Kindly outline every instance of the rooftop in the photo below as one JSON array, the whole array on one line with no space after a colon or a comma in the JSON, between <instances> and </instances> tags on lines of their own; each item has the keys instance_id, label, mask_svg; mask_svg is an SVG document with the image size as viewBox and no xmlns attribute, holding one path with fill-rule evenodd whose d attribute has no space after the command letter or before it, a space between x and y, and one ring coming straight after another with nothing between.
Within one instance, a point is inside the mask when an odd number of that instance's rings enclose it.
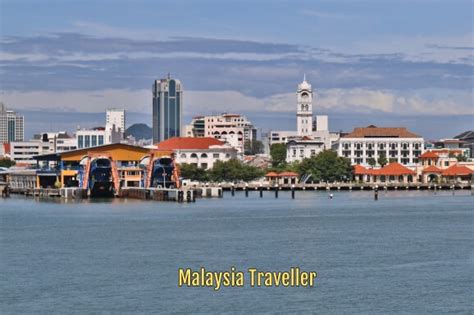
<instances>
[{"instance_id":1,"label":"rooftop","mask_svg":"<svg viewBox=\"0 0 474 315\"><path fill-rule=\"evenodd\" d=\"M356 128L350 133L342 137L344 138L420 138L422 137L405 129L407 128L401 127L378 127L371 125L367 127L362 127Z\"/></svg>"},{"instance_id":2,"label":"rooftop","mask_svg":"<svg viewBox=\"0 0 474 315\"><path fill-rule=\"evenodd\" d=\"M157 145L160 150L167 150L188 149L209 149L210 146L219 145L224 145L225 143L217 139L209 137L174 137L163 141L157 144Z\"/></svg>"}]
</instances>

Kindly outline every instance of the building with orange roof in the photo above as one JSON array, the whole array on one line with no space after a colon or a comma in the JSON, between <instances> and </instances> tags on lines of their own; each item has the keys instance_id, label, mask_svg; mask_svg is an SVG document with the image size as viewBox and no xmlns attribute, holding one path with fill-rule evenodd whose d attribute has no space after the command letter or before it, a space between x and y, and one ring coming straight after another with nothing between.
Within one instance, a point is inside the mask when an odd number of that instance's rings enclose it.
<instances>
[{"instance_id":1,"label":"building with orange roof","mask_svg":"<svg viewBox=\"0 0 474 315\"><path fill-rule=\"evenodd\" d=\"M177 163L182 164L184 163L191 164L204 169L211 169L217 160L226 161L238 157L238 153L236 149L229 144L212 137L203 137L199 138L187 137L173 137L157 144L158 150L167 150L175 152L175 159Z\"/></svg>"},{"instance_id":2,"label":"building with orange roof","mask_svg":"<svg viewBox=\"0 0 474 315\"><path fill-rule=\"evenodd\" d=\"M265 176L265 180L271 184L274 185L276 184L281 185L287 185L296 184L298 180L299 174L295 172L286 171L278 173L273 171L268 173Z\"/></svg>"},{"instance_id":3,"label":"building with orange roof","mask_svg":"<svg viewBox=\"0 0 474 315\"><path fill-rule=\"evenodd\" d=\"M379 157L384 156L387 160L408 166L415 166L418 162L418 157L424 152L424 138L402 127L396 127L392 128L371 126L360 128L356 128L348 134L341 137L338 148L338 155L350 159L353 165L358 164L365 166L370 166L369 161L373 158L377 165Z\"/></svg>"},{"instance_id":4,"label":"building with orange roof","mask_svg":"<svg viewBox=\"0 0 474 315\"><path fill-rule=\"evenodd\" d=\"M474 174L474 170L473 170L468 167L463 165L455 164L448 168L444 170L443 170L441 174L445 182L451 183L452 182L467 182L471 181Z\"/></svg>"},{"instance_id":5,"label":"building with orange roof","mask_svg":"<svg viewBox=\"0 0 474 315\"><path fill-rule=\"evenodd\" d=\"M361 165L355 165L353 169L354 178L357 181L373 183L413 183L418 182L418 180L416 172L401 164L396 162L393 162L388 164L381 168L368 169Z\"/></svg>"}]
</instances>

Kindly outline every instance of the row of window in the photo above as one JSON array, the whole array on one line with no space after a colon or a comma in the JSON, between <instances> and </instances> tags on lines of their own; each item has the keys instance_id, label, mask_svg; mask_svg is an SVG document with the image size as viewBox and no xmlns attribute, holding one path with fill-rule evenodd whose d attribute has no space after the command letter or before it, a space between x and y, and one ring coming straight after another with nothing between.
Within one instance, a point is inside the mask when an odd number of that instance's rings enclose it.
<instances>
[{"instance_id":1,"label":"row of window","mask_svg":"<svg viewBox=\"0 0 474 315\"><path fill-rule=\"evenodd\" d=\"M78 148L86 148L91 147L100 146L104 144L104 136L102 135L88 135L82 136L84 135L79 135L78 138Z\"/></svg>"},{"instance_id":2,"label":"row of window","mask_svg":"<svg viewBox=\"0 0 474 315\"><path fill-rule=\"evenodd\" d=\"M421 149L422 145L421 143L414 143L410 146L411 143L389 143L387 148L394 149L401 148L406 150L410 148L411 147L417 150ZM343 149L348 150L349 148L354 147L359 150L363 148L365 148L364 147L364 143L342 143L342 145ZM365 146L367 149L371 150L375 148L382 149L382 150L386 148L387 147L387 143L377 143L379 144L371 143L367 143Z\"/></svg>"},{"instance_id":3,"label":"row of window","mask_svg":"<svg viewBox=\"0 0 474 315\"><path fill-rule=\"evenodd\" d=\"M200 156L197 156L199 155L195 153L191 153L189 157L192 158L199 158L197 157L204 158L208 158L208 154L204 153L200 154ZM216 159L220 158L220 154L218 153L213 153L212 156L215 160ZM187 154L186 153L182 153L179 157L184 159L187 158ZM226 155L225 153L225 158L230 158L230 154L228 152Z\"/></svg>"}]
</instances>

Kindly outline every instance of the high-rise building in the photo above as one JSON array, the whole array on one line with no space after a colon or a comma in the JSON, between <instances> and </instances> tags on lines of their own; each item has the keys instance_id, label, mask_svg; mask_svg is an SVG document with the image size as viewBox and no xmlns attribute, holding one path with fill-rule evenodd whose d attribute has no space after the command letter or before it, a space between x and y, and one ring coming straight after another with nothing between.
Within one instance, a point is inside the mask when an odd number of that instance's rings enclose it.
<instances>
[{"instance_id":1,"label":"high-rise building","mask_svg":"<svg viewBox=\"0 0 474 315\"><path fill-rule=\"evenodd\" d=\"M15 141L24 141L24 116L17 115L14 111L7 110L3 103L0 103L0 143L9 143Z\"/></svg>"},{"instance_id":2,"label":"high-rise building","mask_svg":"<svg viewBox=\"0 0 474 315\"><path fill-rule=\"evenodd\" d=\"M181 135L182 127L182 111L183 89L181 82L177 79L173 79L168 76L167 78L155 81L152 88L153 96L153 109L152 113L153 117L153 142L157 143L172 137L178 137Z\"/></svg>"},{"instance_id":3,"label":"high-rise building","mask_svg":"<svg viewBox=\"0 0 474 315\"><path fill-rule=\"evenodd\" d=\"M115 143L119 142L124 139L125 125L125 109L107 109L106 114L105 136L106 138L105 143Z\"/></svg>"},{"instance_id":4,"label":"high-rise building","mask_svg":"<svg viewBox=\"0 0 474 315\"><path fill-rule=\"evenodd\" d=\"M125 120L125 110L123 109L107 109L106 114L106 124L116 125L115 126L117 131L123 133L125 132L125 125L126 127Z\"/></svg>"}]
</instances>

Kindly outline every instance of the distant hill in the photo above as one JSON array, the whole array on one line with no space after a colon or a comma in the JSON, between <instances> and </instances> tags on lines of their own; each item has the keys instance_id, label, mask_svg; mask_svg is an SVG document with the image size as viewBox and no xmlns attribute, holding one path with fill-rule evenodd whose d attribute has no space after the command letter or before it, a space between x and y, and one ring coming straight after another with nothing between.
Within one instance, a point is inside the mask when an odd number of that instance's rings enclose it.
<instances>
[{"instance_id":1,"label":"distant hill","mask_svg":"<svg viewBox=\"0 0 474 315\"><path fill-rule=\"evenodd\" d=\"M152 128L145 124L141 123L137 123L132 125L126 129L125 134L127 136L133 136L136 140L147 139L151 139L152 137Z\"/></svg>"}]
</instances>

